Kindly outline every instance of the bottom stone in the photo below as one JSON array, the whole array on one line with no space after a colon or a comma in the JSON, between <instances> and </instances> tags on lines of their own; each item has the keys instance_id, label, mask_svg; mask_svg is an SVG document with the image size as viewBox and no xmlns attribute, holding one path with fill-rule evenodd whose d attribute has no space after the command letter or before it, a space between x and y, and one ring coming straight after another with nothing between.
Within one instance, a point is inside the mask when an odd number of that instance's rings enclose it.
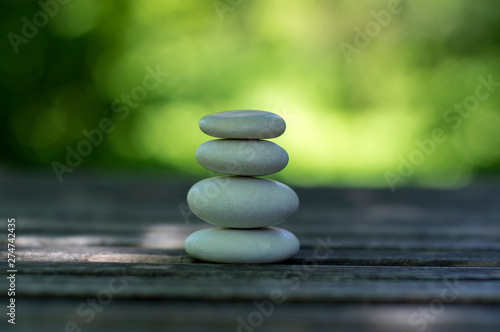
<instances>
[{"instance_id":1,"label":"bottom stone","mask_svg":"<svg viewBox=\"0 0 500 332\"><path fill-rule=\"evenodd\" d=\"M194 258L210 262L225 263L270 263L282 261L290 258L298 252L300 244L296 236L290 232L286 230L274 227L263 227L265 228L245 229L217 228L210 228L199 230L189 235L185 242L185 249L189 255Z\"/></svg>"}]
</instances>

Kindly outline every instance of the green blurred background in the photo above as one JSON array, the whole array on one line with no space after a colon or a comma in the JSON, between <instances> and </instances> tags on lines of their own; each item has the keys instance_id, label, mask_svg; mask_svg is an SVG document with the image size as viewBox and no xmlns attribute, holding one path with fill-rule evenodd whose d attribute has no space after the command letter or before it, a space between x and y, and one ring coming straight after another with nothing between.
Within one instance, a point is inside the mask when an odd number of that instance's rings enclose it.
<instances>
[{"instance_id":1,"label":"green blurred background","mask_svg":"<svg viewBox=\"0 0 500 332\"><path fill-rule=\"evenodd\" d=\"M235 109L258 109L277 113L287 121L287 132L275 141L290 153L288 168L272 177L293 185L401 186L405 185L450 186L463 185L480 176L497 175L500 171L500 86L481 84L481 78L500 83L500 2L491 0L419 0L398 2L373 0L292 1L274 0L223 0L217 1L161 0L44 0L40 1L2 0L0 14L1 48L0 59L2 107L0 113L1 156L0 169L35 168L51 173L57 182L56 167L63 179L88 170L128 170L191 177L205 177L213 174L198 165L194 157L197 146L210 138L197 129L199 119L206 114ZM82 152L73 162L75 168L67 164L68 151ZM97 134L104 118L110 133ZM434 130L442 130L439 142L432 141ZM465 103L465 111L457 112L454 107ZM95 134L91 144L84 131Z\"/></svg>"}]
</instances>

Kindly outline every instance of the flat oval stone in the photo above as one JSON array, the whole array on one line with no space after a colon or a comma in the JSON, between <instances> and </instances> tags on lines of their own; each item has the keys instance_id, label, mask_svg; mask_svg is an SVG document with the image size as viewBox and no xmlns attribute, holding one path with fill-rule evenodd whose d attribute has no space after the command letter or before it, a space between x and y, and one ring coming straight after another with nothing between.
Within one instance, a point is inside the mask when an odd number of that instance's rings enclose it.
<instances>
[{"instance_id":1,"label":"flat oval stone","mask_svg":"<svg viewBox=\"0 0 500 332\"><path fill-rule=\"evenodd\" d=\"M187 253L194 258L210 262L225 263L270 263L279 262L290 258L298 252L300 245L296 236L290 232L283 229L272 227L264 227L266 228L250 229L246 230L225 228L210 228L199 230L189 235L185 242L184 246Z\"/></svg>"},{"instance_id":2,"label":"flat oval stone","mask_svg":"<svg viewBox=\"0 0 500 332\"><path fill-rule=\"evenodd\" d=\"M287 165L289 158L287 152L281 147L273 142L262 140L246 140L220 139L208 141L199 146L196 152L196 159L203 167L216 172L232 175L259 176L267 175L279 172Z\"/></svg>"},{"instance_id":3,"label":"flat oval stone","mask_svg":"<svg viewBox=\"0 0 500 332\"><path fill-rule=\"evenodd\" d=\"M201 130L208 135L216 137L225 138L254 139L259 139L274 138L280 136L285 131L286 127L285 121L279 115L269 112L253 110L237 110L212 114L204 117L200 120L199 125Z\"/></svg>"},{"instance_id":4,"label":"flat oval stone","mask_svg":"<svg viewBox=\"0 0 500 332\"><path fill-rule=\"evenodd\" d=\"M205 179L194 184L188 192L187 201L190 208L198 217L209 223L217 226L239 228L252 228L276 225L284 221L297 211L299 204L298 196L291 188L279 182L260 178L232 176L224 176Z\"/></svg>"}]
</instances>

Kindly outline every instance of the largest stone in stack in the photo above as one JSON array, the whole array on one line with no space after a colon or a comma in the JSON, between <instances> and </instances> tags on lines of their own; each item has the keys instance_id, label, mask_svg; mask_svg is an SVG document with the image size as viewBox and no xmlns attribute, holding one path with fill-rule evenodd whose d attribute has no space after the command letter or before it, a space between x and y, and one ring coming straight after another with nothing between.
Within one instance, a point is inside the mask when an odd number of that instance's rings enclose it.
<instances>
[{"instance_id":1,"label":"largest stone in stack","mask_svg":"<svg viewBox=\"0 0 500 332\"><path fill-rule=\"evenodd\" d=\"M187 197L189 207L202 220L219 227L203 229L193 233L185 240L185 249L190 256L202 260L223 263L270 263L285 260L295 255L299 248L299 240L290 232L273 226L281 223L295 213L299 204L298 197L292 189L281 183L267 179L255 177L272 174L281 171L287 164L289 159L286 151L278 145L264 139L279 137L286 129L285 121L279 116L269 112L249 110L242 110L212 114L200 119L200 129L206 134L224 139L211 140L200 145L196 152L196 158L201 165L210 170L227 175L203 180L195 184L190 190Z\"/></svg>"}]
</instances>

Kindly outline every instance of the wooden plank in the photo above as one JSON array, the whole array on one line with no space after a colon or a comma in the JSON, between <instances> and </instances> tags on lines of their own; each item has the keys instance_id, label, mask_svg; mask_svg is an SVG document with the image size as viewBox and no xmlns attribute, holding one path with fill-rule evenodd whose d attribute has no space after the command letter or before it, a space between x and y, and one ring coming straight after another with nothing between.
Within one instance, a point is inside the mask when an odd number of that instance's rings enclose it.
<instances>
[{"instance_id":1,"label":"wooden plank","mask_svg":"<svg viewBox=\"0 0 500 332\"><path fill-rule=\"evenodd\" d=\"M452 303L465 303L494 304L500 302L500 280L454 280L450 281L420 280L335 280L310 280L308 274L297 275L292 273L281 279L246 280L244 279L192 280L187 273L185 279L120 275L116 276L92 276L54 275L17 275L18 289L15 294L20 297L78 298L85 296L95 296L104 290L119 288L121 290L113 294L114 298L149 300L185 300L208 301L249 301L270 299L276 291L289 302L358 303L362 302L379 303L427 303L440 298L444 291L447 298L454 298ZM124 288L115 286L123 281Z\"/></svg>"},{"instance_id":2,"label":"wooden plank","mask_svg":"<svg viewBox=\"0 0 500 332\"><path fill-rule=\"evenodd\" d=\"M36 262L31 261L17 263L18 274L39 275L112 276L119 274L124 274L132 276L143 276L166 277L170 279L211 280L221 280L234 279L249 280L282 279L282 277L307 275L307 280L329 280L333 281L344 280L442 280L446 279L459 280L500 280L500 268L488 267L423 267L381 266L346 266L324 265L309 266L303 265L271 264L262 265L251 264L171 263L162 264L140 263L90 262L50 262L46 261Z\"/></svg>"},{"instance_id":3,"label":"wooden plank","mask_svg":"<svg viewBox=\"0 0 500 332\"><path fill-rule=\"evenodd\" d=\"M500 192L498 183L474 185L456 190L435 190L400 188L394 193L384 190L337 188L296 189L301 201L301 210L283 227L297 233L303 247L296 257L280 264L260 265L229 265L204 263L191 259L181 248L187 234L208 225L192 216L187 224L178 208L192 183L157 178L143 179L117 179L76 174L57 186L53 177L21 173L10 177L0 176L0 214L17 217L18 233L16 253L18 259L17 289L20 306L16 330L61 331L67 321L74 320L85 330L105 331L152 330L199 331L237 331L237 317L246 317L257 309L252 302L268 300L273 291L281 291L286 300L254 331L332 331L408 331L500 331L500 291ZM78 306L110 289L110 282L120 277L127 282L122 290L113 292L113 299L89 325L75 312ZM328 256L311 266L303 265L313 262L318 238L329 239L322 249ZM443 311L422 321L421 310L435 310L438 302L443 302ZM0 271L0 288L6 288L5 273ZM5 230L0 228L0 244L5 245ZM443 294L457 296L445 304ZM410 320L416 314L420 320Z\"/></svg>"},{"instance_id":4,"label":"wooden plank","mask_svg":"<svg viewBox=\"0 0 500 332\"><path fill-rule=\"evenodd\" d=\"M423 251L396 249L382 249L378 250L364 249L352 249L332 248L329 252L320 254L329 256L318 262L323 265L357 265L378 266L382 265L389 266L444 266L495 267L500 266L499 253L492 251L451 251L427 250ZM163 263L174 262L193 262L182 249L148 249L129 247L85 247L60 247L37 249L18 249L17 254L18 261L63 261L67 262L90 261ZM284 263L286 264L299 265L306 260L312 260L315 256L315 248L302 248L295 257ZM6 259L6 253L2 253L1 258Z\"/></svg>"},{"instance_id":5,"label":"wooden plank","mask_svg":"<svg viewBox=\"0 0 500 332\"><path fill-rule=\"evenodd\" d=\"M484 332L498 332L500 328L500 321L498 317L499 308L483 305L474 305L446 304L441 311L432 310L430 303L422 305L400 304L396 305L386 304L315 304L285 303L273 305L272 313L267 316L262 315L262 320L256 305L250 302L211 302L181 301L177 302L165 301L131 301L116 299L104 306L99 306L100 312L94 311L93 319L87 323L91 314L77 315L76 309L83 305L82 309L88 309L86 298L70 300L64 299L24 300L23 315L19 315L18 322L12 331L32 331L45 332L62 331L68 322L73 322L84 331L105 332L144 331L225 331L238 332L269 331L274 332L337 331L374 331L395 332L424 330L428 331L461 332L479 331ZM250 325L250 329L240 328L241 320L248 323L250 318L255 326ZM421 314L422 310L426 310L427 316Z\"/></svg>"},{"instance_id":6,"label":"wooden plank","mask_svg":"<svg viewBox=\"0 0 500 332\"><path fill-rule=\"evenodd\" d=\"M308 223L293 219L283 224L284 227L302 234L318 236L327 233L342 236L394 236L407 239L417 238L436 239L459 239L476 238L500 240L500 226L497 222L491 225L474 223L445 225L441 224L435 225L428 225L424 227L420 224L384 223L376 223L364 222L356 220L349 223L340 222L333 219L326 219L321 222ZM105 219L101 218L93 220L89 217L79 220L70 218L57 221L52 219L44 218L37 219L17 217L17 225L27 234L72 234L76 233L97 234L108 231L113 232L113 235L125 235L138 232L142 233L152 230L166 233L176 231L180 231L186 234L197 229L211 226L205 222L191 220L187 225L181 218L162 220L139 220L135 219L126 221L118 218Z\"/></svg>"},{"instance_id":7,"label":"wooden plank","mask_svg":"<svg viewBox=\"0 0 500 332\"><path fill-rule=\"evenodd\" d=\"M156 248L161 249L182 249L186 237L190 234L191 230L183 231L146 233L141 236L133 235L111 235L104 233L90 234L86 233L41 235L22 235L17 238L17 244L22 248L66 247L71 246L120 247ZM357 237L336 235L330 236L331 242L339 244L338 250L356 249L361 250L408 250L424 252L429 251L447 251L452 255L457 255L461 252L469 253L475 251L500 251L500 241L484 239L469 239L458 241L450 239L413 239L391 238L381 239L377 236ZM308 235L293 232L298 234L302 249L315 248L317 244L317 238L322 238L324 234ZM6 245L6 239L0 243Z\"/></svg>"}]
</instances>

